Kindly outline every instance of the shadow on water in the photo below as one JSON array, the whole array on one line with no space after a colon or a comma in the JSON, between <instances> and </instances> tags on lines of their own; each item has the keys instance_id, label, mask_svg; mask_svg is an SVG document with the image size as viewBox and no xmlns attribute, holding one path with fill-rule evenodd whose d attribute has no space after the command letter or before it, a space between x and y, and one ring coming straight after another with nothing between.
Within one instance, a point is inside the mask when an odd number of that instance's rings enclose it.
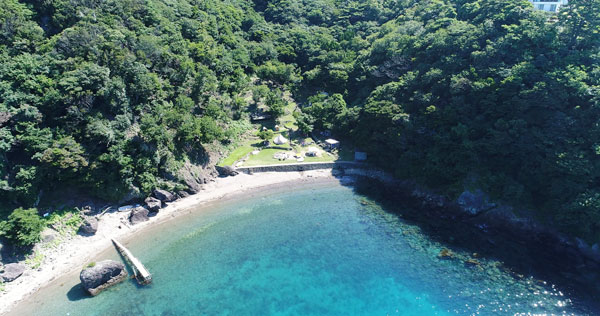
<instances>
[{"instance_id":1,"label":"shadow on water","mask_svg":"<svg viewBox=\"0 0 600 316\"><path fill-rule=\"evenodd\" d=\"M408 224L416 225L428 239L450 249L471 254L477 254L477 258L495 260L501 262L505 272L510 274L516 279L532 278L549 282L571 297L575 305L594 315L600 315L600 288L598 281L600 273L590 274L581 270L582 263L574 259L573 253L569 254L569 249L561 250L548 246L548 241L505 229L477 225L467 219L452 215L452 210L443 208L434 210L423 207L423 201L414 198L402 188L384 184L376 180L361 177L356 181L350 181L341 173L338 177L342 185L349 186L358 194L364 196L380 205L386 212L397 215L399 219Z\"/></svg>"},{"instance_id":2,"label":"shadow on water","mask_svg":"<svg viewBox=\"0 0 600 316\"><path fill-rule=\"evenodd\" d=\"M72 287L66 294L69 301L77 301L91 298L92 296L86 292L81 283L78 283L78 284Z\"/></svg>"}]
</instances>

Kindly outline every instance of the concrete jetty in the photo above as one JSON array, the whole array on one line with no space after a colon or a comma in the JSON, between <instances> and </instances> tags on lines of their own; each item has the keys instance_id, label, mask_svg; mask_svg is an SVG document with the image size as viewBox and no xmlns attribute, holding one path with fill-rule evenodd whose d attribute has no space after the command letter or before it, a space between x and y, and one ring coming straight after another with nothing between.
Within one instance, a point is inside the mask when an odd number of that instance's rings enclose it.
<instances>
[{"instance_id":1,"label":"concrete jetty","mask_svg":"<svg viewBox=\"0 0 600 316\"><path fill-rule=\"evenodd\" d=\"M135 277L139 284L144 285L148 284L152 282L152 276L149 272L139 260L135 257L133 255L129 250L120 243L114 239L111 239L116 248L119 252L125 259L130 265L134 273Z\"/></svg>"}]
</instances>

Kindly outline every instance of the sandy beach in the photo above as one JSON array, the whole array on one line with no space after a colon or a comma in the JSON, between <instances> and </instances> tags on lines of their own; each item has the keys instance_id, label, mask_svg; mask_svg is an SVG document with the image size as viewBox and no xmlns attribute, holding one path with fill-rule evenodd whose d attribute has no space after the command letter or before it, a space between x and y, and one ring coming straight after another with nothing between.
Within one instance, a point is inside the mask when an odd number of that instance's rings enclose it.
<instances>
[{"instance_id":1,"label":"sandy beach","mask_svg":"<svg viewBox=\"0 0 600 316\"><path fill-rule=\"evenodd\" d=\"M301 172L273 172L257 173L252 175L240 174L234 177L218 178L206 185L204 190L198 193L171 203L160 211L148 221L132 226L127 221L128 212L109 212L103 215L100 219L97 233L93 236L87 237L76 235L54 247L40 247L40 251L45 256L41 267L35 270L28 268L22 276L13 282L5 284L5 291L0 293L0 314L4 314L10 311L17 303L26 299L40 289L63 275L79 270L99 253L112 246L110 238L123 239L157 223L162 222L187 213L180 211L192 208L198 209L198 213L202 213L200 206L236 195L243 194L263 188L285 185L292 185L299 182L315 182L333 180L331 169L324 169Z\"/></svg>"}]
</instances>

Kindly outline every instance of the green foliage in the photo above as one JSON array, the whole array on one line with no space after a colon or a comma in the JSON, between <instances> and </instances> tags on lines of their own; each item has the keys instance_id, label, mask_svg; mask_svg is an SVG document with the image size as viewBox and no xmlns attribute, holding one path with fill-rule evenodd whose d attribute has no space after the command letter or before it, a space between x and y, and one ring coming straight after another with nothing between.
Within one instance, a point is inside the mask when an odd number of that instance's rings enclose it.
<instances>
[{"instance_id":1,"label":"green foliage","mask_svg":"<svg viewBox=\"0 0 600 316\"><path fill-rule=\"evenodd\" d=\"M6 221L0 222L0 236L3 236L11 242L20 246L28 246L33 244L40 240L40 233L45 227L45 222L37 213L37 209L33 208L29 209L18 208L11 213Z\"/></svg>"},{"instance_id":2,"label":"green foliage","mask_svg":"<svg viewBox=\"0 0 600 316\"><path fill-rule=\"evenodd\" d=\"M283 98L283 93L278 89L269 92L266 97L265 104L268 108L268 112L275 118L279 118L285 114L285 109L287 102Z\"/></svg>"},{"instance_id":3,"label":"green foliage","mask_svg":"<svg viewBox=\"0 0 600 316\"><path fill-rule=\"evenodd\" d=\"M85 152L83 148L79 143L77 143L73 137L66 137L54 142L50 147L43 151L39 157L39 159L43 164L48 166L48 168L60 170L68 174L76 174L84 168L88 166L88 160L83 156Z\"/></svg>"},{"instance_id":4,"label":"green foliage","mask_svg":"<svg viewBox=\"0 0 600 316\"><path fill-rule=\"evenodd\" d=\"M600 24L597 1L577 0L562 8L557 19L533 10L529 3L504 0L428 1L385 3L376 7L370 2L348 2L334 5L336 10L314 13L307 3L298 1L279 1L260 6L268 20L282 25L275 40L279 60L297 65L303 80L294 88L301 95L312 95L303 102L302 113L295 114L300 132L306 134L313 130L329 131L369 152L370 161L395 172L399 177L414 179L453 198L469 187L480 187L497 199L518 206L534 210L539 218L562 230L598 243L600 207L596 204L600 169L597 157L600 77L597 48ZM319 6L327 1L311 1L310 6Z\"/></svg>"},{"instance_id":5,"label":"green foliage","mask_svg":"<svg viewBox=\"0 0 600 316\"><path fill-rule=\"evenodd\" d=\"M216 1L200 2L184 0L172 5L159 0L144 2L71 2L61 0L24 5L12 0L6 0L0 12L0 103L0 197L14 208L21 205L31 206L43 193L66 187L76 187L102 199L118 200L131 191L150 192L161 178L177 173L174 166L183 166L185 162L204 163L207 144L219 143L240 134L232 120L244 118L245 104L242 94L252 86L248 75L254 66L248 49L258 43L249 44L241 29L249 3L243 0L226 3ZM273 75L289 81L293 67L273 60L277 70ZM253 20L255 25L265 25L264 19L255 14ZM271 44L271 52L264 56L277 56Z\"/></svg>"},{"instance_id":6,"label":"green foliage","mask_svg":"<svg viewBox=\"0 0 600 316\"><path fill-rule=\"evenodd\" d=\"M264 141L268 141L272 140L274 136L274 132L272 130L268 129L266 129L259 131L257 134L258 137Z\"/></svg>"},{"instance_id":7,"label":"green foliage","mask_svg":"<svg viewBox=\"0 0 600 316\"><path fill-rule=\"evenodd\" d=\"M15 0L2 0L0 7L0 21L11 22L3 27L0 31L0 45L8 48L9 53L14 54L35 49L35 43L41 39L43 35L43 30L32 19L33 13L26 5Z\"/></svg>"},{"instance_id":8,"label":"green foliage","mask_svg":"<svg viewBox=\"0 0 600 316\"><path fill-rule=\"evenodd\" d=\"M83 221L83 219L79 212L75 209L66 208L66 209L54 211L49 216L44 219L46 225L51 227L62 235L75 235Z\"/></svg>"},{"instance_id":9,"label":"green foliage","mask_svg":"<svg viewBox=\"0 0 600 316\"><path fill-rule=\"evenodd\" d=\"M252 90L253 94L253 101L256 103L260 102L259 101L267 96L269 92L269 90L268 86L264 85L260 85L253 88L255 89Z\"/></svg>"},{"instance_id":10,"label":"green foliage","mask_svg":"<svg viewBox=\"0 0 600 316\"><path fill-rule=\"evenodd\" d=\"M24 205L31 205L35 199L39 189L41 182L40 175L39 177L38 167L34 166L15 166L16 172L14 177L13 186L12 188L8 187L9 192L13 193L15 197Z\"/></svg>"},{"instance_id":11,"label":"green foliage","mask_svg":"<svg viewBox=\"0 0 600 316\"><path fill-rule=\"evenodd\" d=\"M334 129L337 131L342 131L347 130L348 118L348 111L346 103L341 94L334 94L331 96L324 94L319 94L309 98L309 106L302 109L308 115L302 118L305 123L312 121L313 127L321 131ZM306 131L308 128L304 126L303 130Z\"/></svg>"},{"instance_id":12,"label":"green foliage","mask_svg":"<svg viewBox=\"0 0 600 316\"><path fill-rule=\"evenodd\" d=\"M303 135L307 135L311 133L313 130L315 122L315 118L310 114L308 114L304 112L294 112L293 114L296 119L298 129Z\"/></svg>"},{"instance_id":13,"label":"green foliage","mask_svg":"<svg viewBox=\"0 0 600 316\"><path fill-rule=\"evenodd\" d=\"M555 18L534 10L528 1L496 0L419 1L329 0L133 1L32 1L0 0L0 170L0 198L8 209L34 205L37 199L58 188L77 187L97 197L114 201L132 192L148 193L164 180L171 181L185 163L206 163L207 151L232 143L249 129L248 112L265 107L277 119L285 115L287 102L280 89L291 90L302 109L294 113L300 134L327 131L370 153L370 161L454 197L467 187L479 186L495 198L530 209L557 228L599 242L598 207L600 116L600 56L597 49L600 38L599 1L571 0Z\"/></svg>"},{"instance_id":14,"label":"green foliage","mask_svg":"<svg viewBox=\"0 0 600 316\"><path fill-rule=\"evenodd\" d=\"M295 68L291 65L287 64L277 61L267 61L266 63L256 68L256 72L259 77L266 80L271 80L278 83L283 84L292 83L296 82L300 79Z\"/></svg>"}]
</instances>

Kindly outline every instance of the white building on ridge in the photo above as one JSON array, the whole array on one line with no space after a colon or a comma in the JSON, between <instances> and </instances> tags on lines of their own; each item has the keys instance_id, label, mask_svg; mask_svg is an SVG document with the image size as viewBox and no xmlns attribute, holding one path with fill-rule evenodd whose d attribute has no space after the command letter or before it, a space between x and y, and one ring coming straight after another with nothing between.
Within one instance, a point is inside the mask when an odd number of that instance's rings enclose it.
<instances>
[{"instance_id":1,"label":"white building on ridge","mask_svg":"<svg viewBox=\"0 0 600 316\"><path fill-rule=\"evenodd\" d=\"M549 12L558 12L561 6L568 4L568 0L529 0L533 5L536 10L548 11Z\"/></svg>"}]
</instances>

